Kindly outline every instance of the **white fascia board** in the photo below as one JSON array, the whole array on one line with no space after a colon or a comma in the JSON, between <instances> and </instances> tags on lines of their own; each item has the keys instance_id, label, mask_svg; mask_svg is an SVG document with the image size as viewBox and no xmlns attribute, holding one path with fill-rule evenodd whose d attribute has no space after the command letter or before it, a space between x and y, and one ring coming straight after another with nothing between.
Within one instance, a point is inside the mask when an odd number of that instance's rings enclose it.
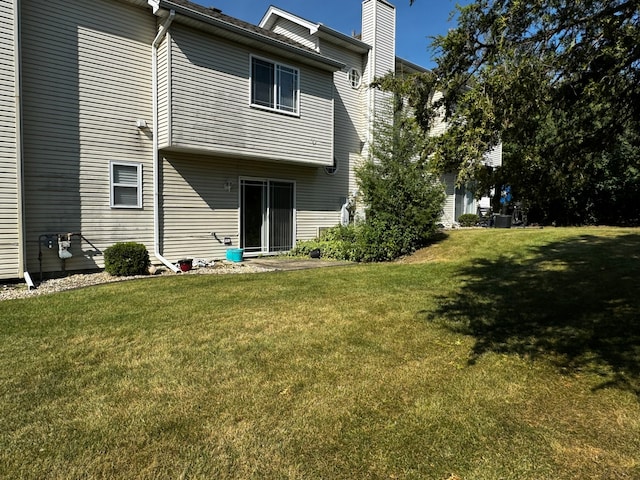
<instances>
[{"instance_id":1,"label":"white fascia board","mask_svg":"<svg viewBox=\"0 0 640 480\"><path fill-rule=\"evenodd\" d=\"M396 64L396 73L400 73L398 71L398 67L404 67L410 70L406 73L426 73L432 71L425 67L421 66L403 58L396 56L395 60Z\"/></svg>"},{"instance_id":2,"label":"white fascia board","mask_svg":"<svg viewBox=\"0 0 640 480\"><path fill-rule=\"evenodd\" d=\"M328 27L323 24L319 24L318 29L320 38L326 39L332 42L357 53L364 54L368 53L372 48L369 44L350 36Z\"/></svg>"}]
</instances>

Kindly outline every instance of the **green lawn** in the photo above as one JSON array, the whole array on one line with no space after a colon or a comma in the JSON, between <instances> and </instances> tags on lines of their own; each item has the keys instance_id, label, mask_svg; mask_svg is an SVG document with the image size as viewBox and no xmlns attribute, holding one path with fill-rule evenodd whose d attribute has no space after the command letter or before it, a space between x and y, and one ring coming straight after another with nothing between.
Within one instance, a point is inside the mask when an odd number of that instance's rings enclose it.
<instances>
[{"instance_id":1,"label":"green lawn","mask_svg":"<svg viewBox=\"0 0 640 480\"><path fill-rule=\"evenodd\" d=\"M399 263L242 275L180 276L131 281L27 299L0 302L0 477L18 479L94 478L309 479L640 479L640 229L457 230L414 256Z\"/></svg>"}]
</instances>

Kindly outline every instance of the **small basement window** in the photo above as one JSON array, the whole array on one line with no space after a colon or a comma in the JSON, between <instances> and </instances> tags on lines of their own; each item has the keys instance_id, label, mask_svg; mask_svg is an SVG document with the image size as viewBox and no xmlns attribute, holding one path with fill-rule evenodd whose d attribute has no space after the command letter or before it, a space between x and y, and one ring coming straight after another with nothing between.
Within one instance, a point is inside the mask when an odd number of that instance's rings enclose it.
<instances>
[{"instance_id":1,"label":"small basement window","mask_svg":"<svg viewBox=\"0 0 640 480\"><path fill-rule=\"evenodd\" d=\"M110 164L110 206L113 208L142 208L142 164L138 163L120 162L112 161Z\"/></svg>"}]
</instances>

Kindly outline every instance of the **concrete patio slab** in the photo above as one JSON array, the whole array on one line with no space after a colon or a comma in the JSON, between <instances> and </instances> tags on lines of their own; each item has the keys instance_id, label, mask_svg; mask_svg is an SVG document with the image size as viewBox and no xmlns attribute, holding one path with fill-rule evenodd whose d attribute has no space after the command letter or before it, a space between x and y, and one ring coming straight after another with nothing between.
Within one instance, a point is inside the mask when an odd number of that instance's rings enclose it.
<instances>
[{"instance_id":1,"label":"concrete patio slab","mask_svg":"<svg viewBox=\"0 0 640 480\"><path fill-rule=\"evenodd\" d=\"M355 265L354 262L319 259L278 256L273 257L268 257L244 258L243 263L253 266L277 270L288 271L330 267Z\"/></svg>"}]
</instances>

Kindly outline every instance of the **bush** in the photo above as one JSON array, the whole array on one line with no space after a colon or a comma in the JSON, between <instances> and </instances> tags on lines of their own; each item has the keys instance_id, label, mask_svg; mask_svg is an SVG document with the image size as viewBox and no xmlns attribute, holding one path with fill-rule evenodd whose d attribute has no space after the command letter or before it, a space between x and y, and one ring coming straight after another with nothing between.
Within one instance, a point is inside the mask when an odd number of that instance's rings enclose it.
<instances>
[{"instance_id":1,"label":"bush","mask_svg":"<svg viewBox=\"0 0 640 480\"><path fill-rule=\"evenodd\" d=\"M429 140L419 128L411 110L400 98L399 92L393 92L395 101L389 103L389 111L376 118L369 158L356 169L356 178L365 214L365 222L358 246L362 261L388 261L411 253L427 244L437 231L445 199L444 186L431 171L429 157L425 153Z\"/></svg>"},{"instance_id":2,"label":"bush","mask_svg":"<svg viewBox=\"0 0 640 480\"><path fill-rule=\"evenodd\" d=\"M359 227L353 226L336 226L323 231L319 238L312 240L297 242L296 246L291 252L292 255L301 256L309 256L313 250L319 249L322 257L340 260L359 261L357 250L357 240Z\"/></svg>"},{"instance_id":3,"label":"bush","mask_svg":"<svg viewBox=\"0 0 640 480\"><path fill-rule=\"evenodd\" d=\"M410 230L406 230L392 222L385 222L378 219L372 219L363 224L333 227L323 232L318 239L298 242L290 254L300 256L309 256L313 250L319 249L322 257L327 258L357 262L372 262L389 261L414 252L417 245L423 246L425 242L416 238L415 233Z\"/></svg>"},{"instance_id":4,"label":"bush","mask_svg":"<svg viewBox=\"0 0 640 480\"><path fill-rule=\"evenodd\" d=\"M147 274L150 263L148 251L143 244L132 242L120 242L109 247L104 251L105 269L109 274L116 276L126 276Z\"/></svg>"},{"instance_id":5,"label":"bush","mask_svg":"<svg viewBox=\"0 0 640 480\"><path fill-rule=\"evenodd\" d=\"M385 221L381 219L368 219L368 221L363 225L359 252L360 256L359 261L366 262L377 262L390 261L405 255L409 255L425 243L419 238L417 233L412 229L398 224L393 221Z\"/></svg>"},{"instance_id":6,"label":"bush","mask_svg":"<svg viewBox=\"0 0 640 480\"><path fill-rule=\"evenodd\" d=\"M458 219L458 223L463 227L470 227L475 226L479 222L479 218L477 214L473 214L469 213L470 214L465 214L461 215Z\"/></svg>"}]
</instances>

